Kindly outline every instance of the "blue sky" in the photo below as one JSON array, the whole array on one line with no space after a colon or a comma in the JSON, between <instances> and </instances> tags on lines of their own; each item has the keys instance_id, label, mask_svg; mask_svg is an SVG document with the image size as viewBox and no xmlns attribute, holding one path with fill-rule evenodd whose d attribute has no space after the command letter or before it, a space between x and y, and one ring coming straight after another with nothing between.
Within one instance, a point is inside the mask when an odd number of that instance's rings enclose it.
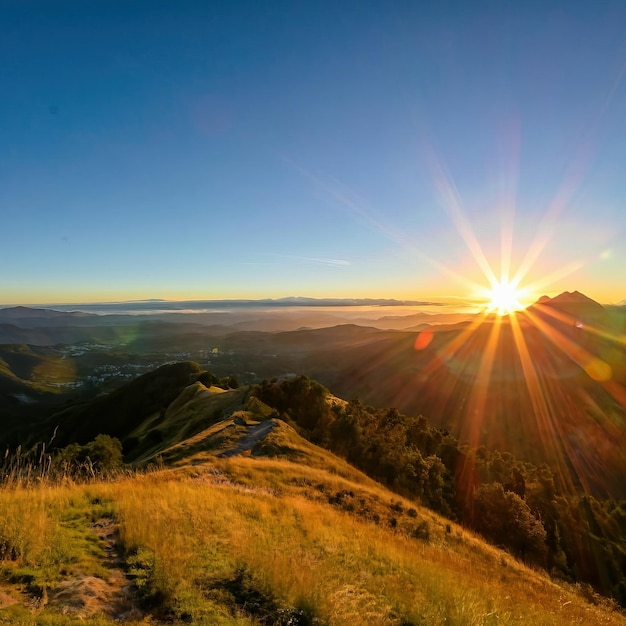
<instances>
[{"instance_id":1,"label":"blue sky","mask_svg":"<svg viewBox=\"0 0 626 626\"><path fill-rule=\"evenodd\" d=\"M626 299L626 5L622 2L114 2L29 2L0 2L0 304L82 302L152 298L375 297L465 300L489 282L481 269L481 253L499 278L502 258L511 257L511 276L527 256L529 269L521 283L548 294L577 289L605 303Z\"/></svg>"}]
</instances>

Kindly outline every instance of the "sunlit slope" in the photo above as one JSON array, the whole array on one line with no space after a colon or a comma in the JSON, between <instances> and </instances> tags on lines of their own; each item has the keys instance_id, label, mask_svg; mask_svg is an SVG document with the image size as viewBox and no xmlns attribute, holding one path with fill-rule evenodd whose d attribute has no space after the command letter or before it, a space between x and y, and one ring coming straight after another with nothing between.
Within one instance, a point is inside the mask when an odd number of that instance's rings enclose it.
<instances>
[{"instance_id":1,"label":"sunlit slope","mask_svg":"<svg viewBox=\"0 0 626 626\"><path fill-rule=\"evenodd\" d=\"M334 456L301 440L289 426L274 427L264 442L274 456L264 456L261 448L240 454L208 457L191 456L187 465L115 482L0 492L0 505L4 513L0 529L6 545L16 545L14 560L4 560L0 591L16 603L0 610L0 624L103 624L122 619L115 609L99 602L100 618L92 613L89 604L61 596L60 588L84 589L78 582L100 577L105 583L111 575L102 565L104 555L91 520L114 519L119 531L119 549L134 580L137 606L130 623L373 625L446 624L626 624L626 619L603 604L591 604L572 587L557 584L432 512L387 491Z\"/></svg>"},{"instance_id":2,"label":"sunlit slope","mask_svg":"<svg viewBox=\"0 0 626 626\"><path fill-rule=\"evenodd\" d=\"M219 446L212 437L215 431L213 425L226 419L230 425L234 421L228 418L245 404L249 392L249 388L233 389L223 389L213 386L207 387L198 380L182 389L180 393L168 406L155 413L137 425L123 441L130 456L136 463L142 463L160 456L170 462L175 457L179 459L189 456L196 448L209 449Z\"/></svg>"},{"instance_id":3,"label":"sunlit slope","mask_svg":"<svg viewBox=\"0 0 626 626\"><path fill-rule=\"evenodd\" d=\"M600 496L626 497L626 484L622 479L626 466L626 345L620 324L604 325L589 315L589 304L575 308L569 303L565 311L545 305L510 318L489 316L453 330L426 329L418 333L399 333L395 336L336 352L313 354L303 363L303 370L343 397L359 397L368 404L381 407L392 406L409 415L424 415L435 425L445 428L462 441L476 447L504 450L537 464L548 463L566 486ZM581 317L573 315L580 309Z\"/></svg>"},{"instance_id":4,"label":"sunlit slope","mask_svg":"<svg viewBox=\"0 0 626 626\"><path fill-rule=\"evenodd\" d=\"M124 541L147 547L178 589L179 598L186 592L199 620L209 589L239 577L241 587L255 590L288 611L306 618L294 623L349 624L432 624L521 623L553 624L574 623L624 623L624 619L591 606L575 594L528 569L464 531L429 512L374 485L344 478L332 472L280 459L233 457L196 468L190 478L175 482L150 481L149 485L136 483L119 501ZM146 526L139 511L158 522ZM162 534L168 533L175 548L163 543Z\"/></svg>"},{"instance_id":5,"label":"sunlit slope","mask_svg":"<svg viewBox=\"0 0 626 626\"><path fill-rule=\"evenodd\" d=\"M9 379L19 382L27 395L26 402L39 400L42 393L58 393L60 385L74 381L75 372L72 365L61 357L57 351L51 348L39 347L22 344L0 345L0 376L4 382Z\"/></svg>"}]
</instances>

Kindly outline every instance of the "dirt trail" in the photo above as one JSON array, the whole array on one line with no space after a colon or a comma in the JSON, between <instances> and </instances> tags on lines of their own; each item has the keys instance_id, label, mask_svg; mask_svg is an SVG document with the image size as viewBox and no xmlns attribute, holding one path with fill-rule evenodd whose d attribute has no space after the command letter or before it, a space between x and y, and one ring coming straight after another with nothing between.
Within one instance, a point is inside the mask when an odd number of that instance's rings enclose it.
<instances>
[{"instance_id":1,"label":"dirt trail","mask_svg":"<svg viewBox=\"0 0 626 626\"><path fill-rule=\"evenodd\" d=\"M19 603L20 599L11 594L4 591L4 590L0 589L0 609L3 609L9 606Z\"/></svg>"},{"instance_id":2,"label":"dirt trail","mask_svg":"<svg viewBox=\"0 0 626 626\"><path fill-rule=\"evenodd\" d=\"M248 428L247 434L243 437L235 448L221 452L218 456L221 457L231 457L251 449L257 443L269 434L278 424L274 420L268 420Z\"/></svg>"},{"instance_id":3,"label":"dirt trail","mask_svg":"<svg viewBox=\"0 0 626 626\"><path fill-rule=\"evenodd\" d=\"M92 576L78 576L63 582L48 592L48 605L65 614L73 615L84 619L100 614L119 622L129 619L139 619L144 615L134 597L132 584L127 578L123 568L124 562L121 556L118 524L111 518L102 518L91 526L104 545L106 555L103 563L109 572L106 580Z\"/></svg>"}]
</instances>

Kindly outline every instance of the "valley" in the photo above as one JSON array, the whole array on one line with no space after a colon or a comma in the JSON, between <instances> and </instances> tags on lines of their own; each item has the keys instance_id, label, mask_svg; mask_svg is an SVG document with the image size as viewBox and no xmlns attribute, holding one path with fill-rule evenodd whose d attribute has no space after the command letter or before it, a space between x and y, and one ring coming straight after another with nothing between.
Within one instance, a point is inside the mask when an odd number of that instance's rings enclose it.
<instances>
[{"instance_id":1,"label":"valley","mask_svg":"<svg viewBox=\"0 0 626 626\"><path fill-rule=\"evenodd\" d=\"M0 623L123 622L127 623L326 624L625 623L617 605L626 603L625 500L624 312L596 307L577 292L542 303L513 317L478 316L466 321L414 326L414 317L387 329L385 318L325 327L267 331L170 322L136 319L133 327L94 322L80 341L50 345L13 343L0 346L1 443L6 446L1 493L7 512L0 528ZM284 544L308 566L295 579L275 546ZM115 547L97 534L95 524L115 524ZM130 596L123 602L105 585L126 579ZM103 587L98 597L115 599L91 606L84 599L92 584ZM121 554L118 569L107 574L106 549ZM44 334L68 334L57 314ZM149 529L134 517L141 511L160 523ZM42 528L44 544L18 528ZM373 552L349 537L371 537ZM377 576L385 581L385 594L376 596ZM198 544L183 545L192 527ZM32 314L21 330L33 332ZM91 557L79 546L92 541ZM68 601L65 588L74 589L76 598ZM204 501L214 518L197 506Z\"/></svg>"}]
</instances>

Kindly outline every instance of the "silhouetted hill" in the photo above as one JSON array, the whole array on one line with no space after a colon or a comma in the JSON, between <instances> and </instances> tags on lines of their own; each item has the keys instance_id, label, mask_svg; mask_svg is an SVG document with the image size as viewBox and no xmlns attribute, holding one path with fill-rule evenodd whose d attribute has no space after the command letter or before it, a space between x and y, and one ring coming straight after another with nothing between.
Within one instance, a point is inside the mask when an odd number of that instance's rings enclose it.
<instances>
[{"instance_id":1,"label":"silhouetted hill","mask_svg":"<svg viewBox=\"0 0 626 626\"><path fill-rule=\"evenodd\" d=\"M27 319L32 320L55 320L60 319L89 317L94 318L93 314L78 311L68 312L64 312L51 309L43 309L21 306L0 308L0 319L16 320L15 319L23 320Z\"/></svg>"},{"instance_id":2,"label":"silhouetted hill","mask_svg":"<svg viewBox=\"0 0 626 626\"><path fill-rule=\"evenodd\" d=\"M564 292L553 298L547 296L543 296L533 305L528 309L532 312L534 311L541 312L545 311L545 307L558 311L577 320L599 321L606 317L606 310L602 305L583 294L577 291L571 292Z\"/></svg>"},{"instance_id":3,"label":"silhouetted hill","mask_svg":"<svg viewBox=\"0 0 626 626\"><path fill-rule=\"evenodd\" d=\"M383 338L396 331L385 331L370 327L365 327L352 324L345 324L319 329L301 329L287 332L267 333L256 331L244 331L231 334L223 338L218 344L225 350L244 350L248 352L265 352L281 354L309 353L313 351L328 349L339 351L345 347L357 345L361 343Z\"/></svg>"},{"instance_id":4,"label":"silhouetted hill","mask_svg":"<svg viewBox=\"0 0 626 626\"><path fill-rule=\"evenodd\" d=\"M168 335L181 335L192 332L209 336L222 336L239 331L283 332L306 328L315 329L354 324L385 329L400 329L412 326L422 319L434 324L467 319L467 315L445 313L387 316L376 318L377 311L396 307L400 304L408 306L409 302L385 301L345 301L317 301L316 305L277 304L278 301L224 302L212 303L218 308L209 311L195 310L195 306L209 306L209 302L167 303L173 307L158 311L150 311L155 302L128 303L128 307L120 310L118 306L93 305L99 313L70 312L24 307L0 308L0 342L51 345L84 341L115 341L117 335L128 335L133 329L137 338L156 341L159 337L165 341ZM273 307L271 311L264 309L263 303ZM227 304L233 305L233 310L228 310ZM158 327L159 333L150 332ZM418 305L431 303L411 303ZM192 307L188 312L184 307Z\"/></svg>"},{"instance_id":5,"label":"silhouetted hill","mask_svg":"<svg viewBox=\"0 0 626 626\"><path fill-rule=\"evenodd\" d=\"M71 406L65 410L55 414L49 420L49 432L57 431L57 445L66 445L73 442L84 444L100 433L111 435L123 441L131 431L148 419L164 411L186 386L190 384L201 371L199 364L192 362L183 362L165 365L152 372L139 377L118 389L87 403Z\"/></svg>"},{"instance_id":6,"label":"silhouetted hill","mask_svg":"<svg viewBox=\"0 0 626 626\"><path fill-rule=\"evenodd\" d=\"M5 334L9 332L11 326L22 329L39 330L49 334L52 329L65 328L89 328L95 326L116 324L123 321L115 316L108 316L108 319L94 314L78 311L67 312L48 309L41 309L19 306L0 309L0 327L5 326ZM30 343L37 343L41 342L41 337L33 332L32 336L38 340Z\"/></svg>"},{"instance_id":7,"label":"silhouetted hill","mask_svg":"<svg viewBox=\"0 0 626 626\"><path fill-rule=\"evenodd\" d=\"M51 345L58 342L58 333L52 331L48 328L23 328L14 324L4 323L0 323L0 344L24 344L47 345Z\"/></svg>"}]
</instances>

